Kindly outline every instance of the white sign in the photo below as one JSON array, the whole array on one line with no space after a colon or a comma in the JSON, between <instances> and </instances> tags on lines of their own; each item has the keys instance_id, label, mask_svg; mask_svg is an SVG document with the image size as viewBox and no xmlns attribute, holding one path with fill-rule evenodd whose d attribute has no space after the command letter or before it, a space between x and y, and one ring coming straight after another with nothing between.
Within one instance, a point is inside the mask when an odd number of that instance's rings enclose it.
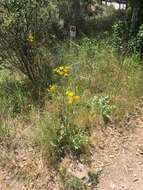
<instances>
[{"instance_id":1,"label":"white sign","mask_svg":"<svg viewBox=\"0 0 143 190\"><path fill-rule=\"evenodd\" d=\"M70 38L74 39L75 37L76 39L77 31L76 26L70 26Z\"/></svg>"}]
</instances>

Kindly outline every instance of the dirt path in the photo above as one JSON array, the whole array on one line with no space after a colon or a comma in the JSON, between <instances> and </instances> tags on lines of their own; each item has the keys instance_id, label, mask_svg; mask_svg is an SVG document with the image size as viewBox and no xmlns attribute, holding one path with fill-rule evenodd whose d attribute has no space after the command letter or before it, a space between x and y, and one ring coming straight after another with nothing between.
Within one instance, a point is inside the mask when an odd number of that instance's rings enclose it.
<instances>
[{"instance_id":1,"label":"dirt path","mask_svg":"<svg viewBox=\"0 0 143 190\"><path fill-rule=\"evenodd\" d=\"M126 142L120 147L120 149L114 159L110 162L109 166L105 167L102 173L98 187L98 190L143 190L143 123L141 123L141 125L135 129L134 133L130 136Z\"/></svg>"},{"instance_id":2,"label":"dirt path","mask_svg":"<svg viewBox=\"0 0 143 190\"><path fill-rule=\"evenodd\" d=\"M23 185L16 181L15 179L11 179L9 175L3 171L2 170L0 167L0 190L25 190Z\"/></svg>"},{"instance_id":3,"label":"dirt path","mask_svg":"<svg viewBox=\"0 0 143 190\"><path fill-rule=\"evenodd\" d=\"M105 141L105 148L101 145L100 149L93 148L93 163L90 169L102 168L102 171L99 182L98 187L93 189L88 190L143 190L143 119L133 130L132 132L127 132L123 135L117 132L111 128L105 130L110 132L107 133L107 137ZM32 189L29 183L25 186L25 181L17 181L14 176L10 173L6 172L4 168L0 168L0 190L35 190L39 189L40 190L56 190L60 188L50 188L46 185L49 185L48 180L45 181L45 186L40 186ZM44 180L41 174L40 182ZM33 181L35 184L39 182ZM95 141L98 138L94 137ZM53 183L57 182L56 179ZM17 152L20 152L19 148ZM29 162L32 162L30 158ZM20 159L19 162L23 162ZM38 163L36 167L39 165Z\"/></svg>"}]
</instances>

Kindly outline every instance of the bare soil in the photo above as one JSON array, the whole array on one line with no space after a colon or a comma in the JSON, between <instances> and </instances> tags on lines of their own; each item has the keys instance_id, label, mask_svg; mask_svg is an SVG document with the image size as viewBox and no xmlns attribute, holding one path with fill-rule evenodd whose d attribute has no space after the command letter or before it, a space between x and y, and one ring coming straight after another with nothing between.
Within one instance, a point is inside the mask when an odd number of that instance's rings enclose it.
<instances>
[{"instance_id":1,"label":"bare soil","mask_svg":"<svg viewBox=\"0 0 143 190\"><path fill-rule=\"evenodd\" d=\"M68 160L68 166L75 176L79 177L84 178L89 170L94 171L101 171L101 173L98 186L94 187L87 183L89 190L143 190L143 119L141 118L135 121L129 128L123 132L122 130L120 131L110 126L103 131L95 131L92 136L93 147L90 153L91 155L89 160L90 164L86 164L85 162L82 162L82 157L74 164L76 160ZM0 148L0 190L62 190L59 181L59 177L56 171L46 167L46 164L42 160L42 156L40 153L40 149L37 153L34 147L31 147L31 145L27 145L22 135L19 135L10 145L1 143ZM80 174L79 171L76 165L80 168ZM83 169L83 174L82 171L82 167ZM22 130L22 134L24 134Z\"/></svg>"},{"instance_id":2,"label":"bare soil","mask_svg":"<svg viewBox=\"0 0 143 190\"><path fill-rule=\"evenodd\" d=\"M117 154L113 154L113 158L108 166L104 168L104 169L100 178L100 182L98 186L98 190L143 190L143 122L140 121L138 127L134 129L133 133L129 134L123 144L120 145L117 149Z\"/></svg>"}]
</instances>

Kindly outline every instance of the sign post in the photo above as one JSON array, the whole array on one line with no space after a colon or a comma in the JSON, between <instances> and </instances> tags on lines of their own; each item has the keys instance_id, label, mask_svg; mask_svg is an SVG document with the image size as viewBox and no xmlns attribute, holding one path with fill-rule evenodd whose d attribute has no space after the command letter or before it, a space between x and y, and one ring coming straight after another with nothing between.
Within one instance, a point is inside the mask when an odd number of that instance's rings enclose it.
<instances>
[{"instance_id":1,"label":"sign post","mask_svg":"<svg viewBox=\"0 0 143 190\"><path fill-rule=\"evenodd\" d=\"M70 27L70 39L72 40L76 38L77 34L77 30L76 26L72 25Z\"/></svg>"}]
</instances>

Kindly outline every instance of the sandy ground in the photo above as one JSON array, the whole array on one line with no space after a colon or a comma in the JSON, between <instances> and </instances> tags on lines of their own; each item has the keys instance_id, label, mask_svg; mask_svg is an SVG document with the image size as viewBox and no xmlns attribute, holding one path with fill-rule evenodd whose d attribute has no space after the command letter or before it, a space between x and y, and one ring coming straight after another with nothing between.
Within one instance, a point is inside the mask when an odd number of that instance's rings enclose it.
<instances>
[{"instance_id":1,"label":"sandy ground","mask_svg":"<svg viewBox=\"0 0 143 190\"><path fill-rule=\"evenodd\" d=\"M118 154L113 156L114 157L112 161L110 162L109 166L105 167L105 168L102 173L98 187L98 190L143 190L143 123L139 123L141 124L137 127L132 135L130 135L121 147L117 147L119 148Z\"/></svg>"}]
</instances>

